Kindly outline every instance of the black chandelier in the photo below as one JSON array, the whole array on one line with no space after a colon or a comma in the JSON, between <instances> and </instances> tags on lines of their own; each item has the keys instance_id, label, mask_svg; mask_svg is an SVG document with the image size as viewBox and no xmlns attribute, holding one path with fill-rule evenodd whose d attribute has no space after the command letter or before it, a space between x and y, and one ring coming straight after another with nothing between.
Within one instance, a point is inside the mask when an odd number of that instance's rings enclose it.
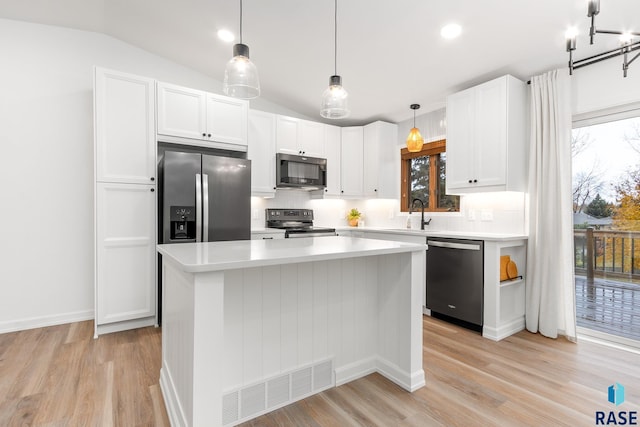
<instances>
[{"instance_id":1,"label":"black chandelier","mask_svg":"<svg viewBox=\"0 0 640 427\"><path fill-rule=\"evenodd\" d=\"M572 76L573 70L605 60L623 55L623 62L622 66L623 72L623 76L627 78L627 71L630 64L640 56L640 52L632 56L632 52L640 49L640 40L633 41L633 37L640 36L640 32L631 32L595 29L595 17L600 11L600 0L589 0L587 17L591 18L590 37L590 44L594 45L594 36L597 34L612 34L620 36L621 44L619 48L610 50L579 60L573 60L573 51L576 50L576 32L567 32L566 49L569 53L569 71Z\"/></svg>"}]
</instances>

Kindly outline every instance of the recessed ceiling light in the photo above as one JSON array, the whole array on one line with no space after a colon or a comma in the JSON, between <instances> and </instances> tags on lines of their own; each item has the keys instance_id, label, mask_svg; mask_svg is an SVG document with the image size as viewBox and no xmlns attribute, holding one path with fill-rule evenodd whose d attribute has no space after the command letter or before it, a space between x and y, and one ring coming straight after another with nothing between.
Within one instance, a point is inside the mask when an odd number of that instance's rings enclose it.
<instances>
[{"instance_id":1,"label":"recessed ceiling light","mask_svg":"<svg viewBox=\"0 0 640 427\"><path fill-rule=\"evenodd\" d=\"M225 29L219 29L217 33L218 38L225 42L230 42L234 41L235 38L234 34L230 31Z\"/></svg>"},{"instance_id":2,"label":"recessed ceiling light","mask_svg":"<svg viewBox=\"0 0 640 427\"><path fill-rule=\"evenodd\" d=\"M461 30L462 30L460 25L452 23L442 27L441 32L440 32L442 37L446 39L453 39L457 37L461 34Z\"/></svg>"}]
</instances>

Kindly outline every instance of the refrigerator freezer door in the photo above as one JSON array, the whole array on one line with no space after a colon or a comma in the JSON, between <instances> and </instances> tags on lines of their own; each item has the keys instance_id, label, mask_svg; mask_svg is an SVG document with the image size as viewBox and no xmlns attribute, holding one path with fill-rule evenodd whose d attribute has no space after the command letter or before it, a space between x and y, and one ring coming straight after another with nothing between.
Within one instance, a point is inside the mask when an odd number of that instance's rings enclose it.
<instances>
[{"instance_id":1,"label":"refrigerator freezer door","mask_svg":"<svg viewBox=\"0 0 640 427\"><path fill-rule=\"evenodd\" d=\"M172 208L187 208L192 207L195 211L196 205L196 189L195 187L196 175L201 173L201 154L197 153L166 151L164 154L163 166L162 201L163 217L162 243L190 242L196 242L195 235L189 239L178 239L172 238L171 228ZM196 211L196 217L198 222L200 213Z\"/></svg>"},{"instance_id":2,"label":"refrigerator freezer door","mask_svg":"<svg viewBox=\"0 0 640 427\"><path fill-rule=\"evenodd\" d=\"M208 222L208 241L249 240L251 223L250 214L251 206L250 202L251 186L251 164L249 160L233 158L203 155L202 160L202 173L207 176L208 186L207 194L209 215Z\"/></svg>"}]
</instances>

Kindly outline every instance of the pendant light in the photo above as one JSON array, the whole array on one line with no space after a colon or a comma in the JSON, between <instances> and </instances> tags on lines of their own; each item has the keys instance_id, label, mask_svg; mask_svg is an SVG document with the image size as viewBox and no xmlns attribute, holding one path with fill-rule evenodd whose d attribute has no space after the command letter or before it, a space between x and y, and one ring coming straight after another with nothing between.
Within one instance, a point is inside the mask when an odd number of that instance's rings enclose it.
<instances>
[{"instance_id":1,"label":"pendant light","mask_svg":"<svg viewBox=\"0 0 640 427\"><path fill-rule=\"evenodd\" d=\"M246 99L257 98L260 94L260 87L257 69L253 63L249 58L249 47L242 43L242 0L240 0L240 43L233 46L233 58L226 64L223 86L223 90L226 95L237 98Z\"/></svg>"},{"instance_id":2,"label":"pendant light","mask_svg":"<svg viewBox=\"0 0 640 427\"><path fill-rule=\"evenodd\" d=\"M411 104L410 107L414 112L413 128L411 129L406 141L407 148L409 152L417 152L421 151L423 146L424 140L419 130L415 125L416 110L420 108L420 104Z\"/></svg>"},{"instance_id":3,"label":"pendant light","mask_svg":"<svg viewBox=\"0 0 640 427\"><path fill-rule=\"evenodd\" d=\"M329 86L323 93L321 107L320 115L325 118L334 119L347 118L350 112L348 108L348 94L341 83L341 76L337 75L337 0L335 0L334 9L334 75L331 76Z\"/></svg>"}]
</instances>

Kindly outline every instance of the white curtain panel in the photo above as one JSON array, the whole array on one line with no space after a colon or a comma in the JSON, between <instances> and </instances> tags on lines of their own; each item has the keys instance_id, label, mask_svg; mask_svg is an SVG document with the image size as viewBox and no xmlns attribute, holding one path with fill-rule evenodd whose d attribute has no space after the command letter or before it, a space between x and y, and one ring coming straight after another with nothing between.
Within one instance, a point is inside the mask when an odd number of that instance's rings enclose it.
<instances>
[{"instance_id":1,"label":"white curtain panel","mask_svg":"<svg viewBox=\"0 0 640 427\"><path fill-rule=\"evenodd\" d=\"M576 327L571 180L571 116L570 85L568 73L565 69L551 71L531 79L530 93L531 117L531 134L529 176L529 195L530 201L526 293L526 328L532 332L538 332L553 339L562 334L572 341L576 341Z\"/></svg>"}]
</instances>

